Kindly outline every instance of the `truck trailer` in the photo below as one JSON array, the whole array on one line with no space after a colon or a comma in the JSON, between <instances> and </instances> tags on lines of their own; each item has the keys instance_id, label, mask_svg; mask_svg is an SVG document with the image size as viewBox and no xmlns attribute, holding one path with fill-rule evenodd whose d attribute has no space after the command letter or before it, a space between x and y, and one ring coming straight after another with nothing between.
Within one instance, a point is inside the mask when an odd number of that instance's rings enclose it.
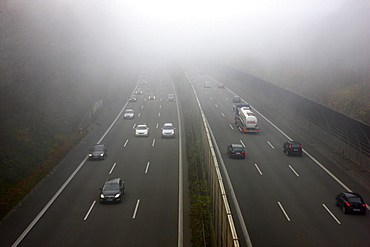
<instances>
[{"instance_id":1,"label":"truck trailer","mask_svg":"<svg viewBox=\"0 0 370 247\"><path fill-rule=\"evenodd\" d=\"M235 124L242 133L258 133L259 129L257 119L253 112L251 110L250 106L244 106L238 107L238 104L235 108L235 114L234 121L235 119Z\"/></svg>"}]
</instances>

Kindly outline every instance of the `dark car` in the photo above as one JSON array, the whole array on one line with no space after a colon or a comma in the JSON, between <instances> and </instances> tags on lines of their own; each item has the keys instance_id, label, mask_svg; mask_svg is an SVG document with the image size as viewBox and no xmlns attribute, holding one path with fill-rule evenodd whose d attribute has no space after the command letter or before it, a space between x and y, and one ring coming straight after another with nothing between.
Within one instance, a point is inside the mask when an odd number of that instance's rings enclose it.
<instances>
[{"instance_id":1,"label":"dark car","mask_svg":"<svg viewBox=\"0 0 370 247\"><path fill-rule=\"evenodd\" d=\"M241 99L240 96L235 95L232 100L233 103L241 103Z\"/></svg>"},{"instance_id":2,"label":"dark car","mask_svg":"<svg viewBox=\"0 0 370 247\"><path fill-rule=\"evenodd\" d=\"M302 156L302 144L297 141L288 141L283 144L283 150L286 154L287 156L294 155Z\"/></svg>"},{"instance_id":3,"label":"dark car","mask_svg":"<svg viewBox=\"0 0 370 247\"><path fill-rule=\"evenodd\" d=\"M142 89L141 88L137 88L135 91L135 94L138 95L142 95L143 93Z\"/></svg>"},{"instance_id":4,"label":"dark car","mask_svg":"<svg viewBox=\"0 0 370 247\"><path fill-rule=\"evenodd\" d=\"M137 102L137 97L134 95L133 95L129 98L129 102Z\"/></svg>"},{"instance_id":5,"label":"dark car","mask_svg":"<svg viewBox=\"0 0 370 247\"><path fill-rule=\"evenodd\" d=\"M352 192L342 192L336 196L336 205L342 208L343 213L353 212L355 213L366 214L366 209L367 211L366 205L363 199L360 194Z\"/></svg>"},{"instance_id":6,"label":"dark car","mask_svg":"<svg viewBox=\"0 0 370 247\"><path fill-rule=\"evenodd\" d=\"M107 155L107 149L105 145L103 144L95 144L90 150L89 148L89 153L88 155L90 160L101 159L103 159L104 160Z\"/></svg>"},{"instance_id":7,"label":"dark car","mask_svg":"<svg viewBox=\"0 0 370 247\"><path fill-rule=\"evenodd\" d=\"M156 98L155 93L151 92L153 93L149 93L148 98L150 100L155 100Z\"/></svg>"},{"instance_id":8,"label":"dark car","mask_svg":"<svg viewBox=\"0 0 370 247\"><path fill-rule=\"evenodd\" d=\"M244 159L245 157L245 151L244 147L240 144L232 144L227 147L227 153L230 158L236 157L234 158L240 158Z\"/></svg>"},{"instance_id":9,"label":"dark car","mask_svg":"<svg viewBox=\"0 0 370 247\"><path fill-rule=\"evenodd\" d=\"M167 102L175 102L175 95L173 94L168 94L167 97Z\"/></svg>"},{"instance_id":10,"label":"dark car","mask_svg":"<svg viewBox=\"0 0 370 247\"><path fill-rule=\"evenodd\" d=\"M122 195L124 194L124 183L121 178L108 178L104 184L102 188L100 188L101 191L99 197L101 203L106 202L121 202Z\"/></svg>"}]
</instances>

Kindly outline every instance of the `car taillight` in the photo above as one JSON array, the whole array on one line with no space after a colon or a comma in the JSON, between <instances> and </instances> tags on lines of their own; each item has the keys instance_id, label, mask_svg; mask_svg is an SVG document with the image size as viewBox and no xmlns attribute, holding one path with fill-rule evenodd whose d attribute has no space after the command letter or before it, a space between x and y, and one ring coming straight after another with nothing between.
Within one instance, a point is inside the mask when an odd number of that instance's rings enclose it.
<instances>
[{"instance_id":1,"label":"car taillight","mask_svg":"<svg viewBox=\"0 0 370 247\"><path fill-rule=\"evenodd\" d=\"M231 151L231 153L235 153L235 151Z\"/></svg>"},{"instance_id":2,"label":"car taillight","mask_svg":"<svg viewBox=\"0 0 370 247\"><path fill-rule=\"evenodd\" d=\"M292 144L289 144L289 147L292 147Z\"/></svg>"},{"instance_id":3,"label":"car taillight","mask_svg":"<svg viewBox=\"0 0 370 247\"><path fill-rule=\"evenodd\" d=\"M300 148L302 148L302 145L300 145Z\"/></svg>"},{"instance_id":4,"label":"car taillight","mask_svg":"<svg viewBox=\"0 0 370 247\"><path fill-rule=\"evenodd\" d=\"M346 206L351 206L350 203L346 202L345 201Z\"/></svg>"},{"instance_id":5,"label":"car taillight","mask_svg":"<svg viewBox=\"0 0 370 247\"><path fill-rule=\"evenodd\" d=\"M366 206L365 202L364 204L362 204L363 207L367 207Z\"/></svg>"},{"instance_id":6,"label":"car taillight","mask_svg":"<svg viewBox=\"0 0 370 247\"><path fill-rule=\"evenodd\" d=\"M241 151L242 154L246 153L244 152L246 151Z\"/></svg>"}]
</instances>

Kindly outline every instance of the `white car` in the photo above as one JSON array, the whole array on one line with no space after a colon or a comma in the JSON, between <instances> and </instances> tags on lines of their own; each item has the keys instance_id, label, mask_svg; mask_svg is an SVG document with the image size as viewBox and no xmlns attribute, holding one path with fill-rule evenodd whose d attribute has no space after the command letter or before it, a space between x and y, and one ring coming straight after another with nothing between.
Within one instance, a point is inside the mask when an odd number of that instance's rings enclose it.
<instances>
[{"instance_id":1,"label":"white car","mask_svg":"<svg viewBox=\"0 0 370 247\"><path fill-rule=\"evenodd\" d=\"M166 137L170 138L173 137L174 139L175 135L175 129L172 123L165 123L163 127L162 128L162 138L166 138Z\"/></svg>"},{"instance_id":2,"label":"white car","mask_svg":"<svg viewBox=\"0 0 370 247\"><path fill-rule=\"evenodd\" d=\"M149 136L149 129L147 125L145 124L139 124L135 129L135 135L136 137L141 136L147 136L145 137Z\"/></svg>"}]
</instances>

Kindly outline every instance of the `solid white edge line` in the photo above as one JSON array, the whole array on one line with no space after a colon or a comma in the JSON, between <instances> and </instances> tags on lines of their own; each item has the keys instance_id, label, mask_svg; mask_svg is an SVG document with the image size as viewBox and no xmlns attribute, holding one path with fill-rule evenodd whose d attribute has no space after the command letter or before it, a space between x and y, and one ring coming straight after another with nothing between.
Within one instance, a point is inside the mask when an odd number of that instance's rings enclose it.
<instances>
[{"instance_id":1,"label":"solid white edge line","mask_svg":"<svg viewBox=\"0 0 370 247\"><path fill-rule=\"evenodd\" d=\"M110 175L114 169L116 165L116 163L114 163L109 173Z\"/></svg>"},{"instance_id":2,"label":"solid white edge line","mask_svg":"<svg viewBox=\"0 0 370 247\"><path fill-rule=\"evenodd\" d=\"M287 220L290 221L291 221L289 217L283 207L282 205L279 201L277 202L280 208L284 214Z\"/></svg>"},{"instance_id":3,"label":"solid white edge line","mask_svg":"<svg viewBox=\"0 0 370 247\"><path fill-rule=\"evenodd\" d=\"M327 207L325 204L322 204L322 205L327 211L335 220L338 224L342 224L341 223L334 215Z\"/></svg>"},{"instance_id":4,"label":"solid white edge line","mask_svg":"<svg viewBox=\"0 0 370 247\"><path fill-rule=\"evenodd\" d=\"M84 220L85 222L88 217L94 206L96 202L96 200L94 200L87 213L85 217L84 216Z\"/></svg>"},{"instance_id":5,"label":"solid white edge line","mask_svg":"<svg viewBox=\"0 0 370 247\"><path fill-rule=\"evenodd\" d=\"M140 201L140 199L138 199L134 210L133 217L131 218L135 219L136 217L136 216L138 209Z\"/></svg>"},{"instance_id":6,"label":"solid white edge line","mask_svg":"<svg viewBox=\"0 0 370 247\"><path fill-rule=\"evenodd\" d=\"M297 177L299 177L299 174L295 171L291 165L289 165L289 168L294 172Z\"/></svg>"}]
</instances>

